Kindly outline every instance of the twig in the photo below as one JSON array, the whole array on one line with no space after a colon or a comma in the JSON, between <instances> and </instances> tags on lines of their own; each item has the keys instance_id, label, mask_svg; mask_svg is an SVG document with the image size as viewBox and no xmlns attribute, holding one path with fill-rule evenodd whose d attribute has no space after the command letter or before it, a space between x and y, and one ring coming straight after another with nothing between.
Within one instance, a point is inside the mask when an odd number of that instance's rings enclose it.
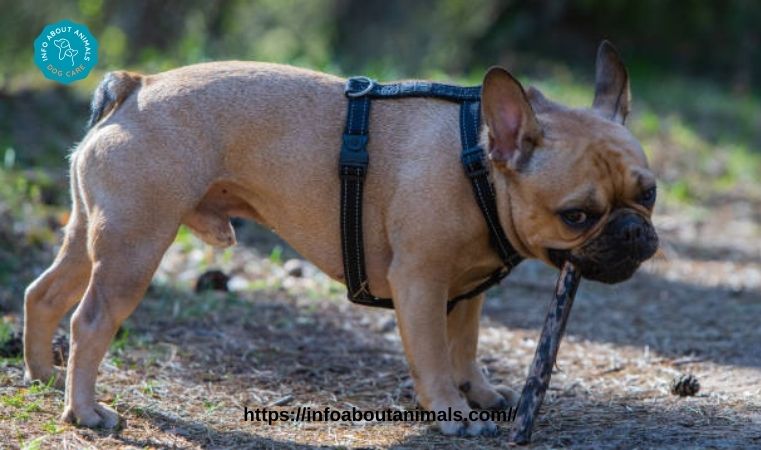
<instances>
[{"instance_id":1,"label":"twig","mask_svg":"<svg viewBox=\"0 0 761 450\"><path fill-rule=\"evenodd\" d=\"M294 398L293 395L289 394L269 404L268 407L273 407L284 406L291 402Z\"/></svg>"},{"instance_id":2,"label":"twig","mask_svg":"<svg viewBox=\"0 0 761 450\"><path fill-rule=\"evenodd\" d=\"M695 363L702 362L706 360L706 357L689 356L688 357L684 357L676 359L671 362L672 365L677 366Z\"/></svg>"},{"instance_id":3,"label":"twig","mask_svg":"<svg viewBox=\"0 0 761 450\"><path fill-rule=\"evenodd\" d=\"M555 364L558 349L580 280L580 272L572 263L566 262L560 273L553 298L549 306L548 312L537 347L528 377L522 392L517 411L515 428L510 438L510 442L519 445L524 445L530 443L533 426L550 381L552 369Z\"/></svg>"}]
</instances>

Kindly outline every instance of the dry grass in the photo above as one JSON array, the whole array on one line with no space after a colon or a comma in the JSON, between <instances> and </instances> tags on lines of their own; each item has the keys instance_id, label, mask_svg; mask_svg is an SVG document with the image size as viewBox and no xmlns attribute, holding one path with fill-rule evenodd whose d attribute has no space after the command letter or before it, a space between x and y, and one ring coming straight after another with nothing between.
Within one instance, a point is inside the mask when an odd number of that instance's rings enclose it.
<instances>
[{"instance_id":1,"label":"dry grass","mask_svg":"<svg viewBox=\"0 0 761 450\"><path fill-rule=\"evenodd\" d=\"M62 393L48 388L24 386L20 360L5 360L0 378L0 433L5 447L52 448L412 448L507 448L508 423L500 424L503 437L467 439L441 437L429 423L288 423L273 425L243 421L243 407L257 408L281 401L284 409L300 406L340 409L414 409L416 405L392 313L348 305L332 284L309 272L298 280L283 274L278 261L259 257L256 252L242 248L215 260L242 279L266 278L270 283L250 285L238 292L193 294L181 285L160 284L152 289L113 345L101 368L98 397L115 406L125 420L123 429L112 433L78 428L57 422L62 406ZM694 234L682 235L695 221L662 214L660 226L669 243L664 248L668 259L652 262L630 282L612 287L582 283L548 395L534 434L534 448L708 447L713 448L761 448L761 330L757 325L761 312L761 247L755 227L733 241L704 222ZM520 389L535 345L556 274L536 264L526 264L490 295L481 334L480 357L492 380ZM179 245L167 256L159 280L181 279L186 267L198 267L205 257ZM698 396L682 398L669 394L669 385L676 374L695 373L702 387ZM742 229L742 223L725 222L721 230Z\"/></svg>"}]
</instances>

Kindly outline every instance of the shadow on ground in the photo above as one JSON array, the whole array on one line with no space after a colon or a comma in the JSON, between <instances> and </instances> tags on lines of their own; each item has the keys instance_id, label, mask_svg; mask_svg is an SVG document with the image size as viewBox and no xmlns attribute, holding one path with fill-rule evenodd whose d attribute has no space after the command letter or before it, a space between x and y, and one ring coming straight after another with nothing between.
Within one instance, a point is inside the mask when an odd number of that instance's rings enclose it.
<instances>
[{"instance_id":1,"label":"shadow on ground","mask_svg":"<svg viewBox=\"0 0 761 450\"><path fill-rule=\"evenodd\" d=\"M279 447L308 448L302 444L325 441L324 435L353 436L354 442L403 448L429 447L458 448L476 443L483 448L505 448L509 424L502 424L502 438L469 440L442 437L428 424L268 424L242 422L242 407L261 407L292 396L283 408L308 405L315 408L410 409L416 406L392 315L334 302L299 300L278 292L239 296L208 294L200 296L158 287L149 296L129 323L131 342L117 355L129 373L118 376L109 391L125 390L119 404L130 422L149 422L151 428L195 446L214 448L246 448ZM758 315L758 297L674 284L643 274L623 288L588 286L580 295L564 346L573 354L592 350L595 342L611 343L617 346L647 347L662 358L678 358L687 355L725 365L759 366L759 355L753 344L761 336L749 323ZM534 440L535 446L599 448L630 446L693 446L727 448L761 445L761 410L717 403L707 396L676 400L655 391L632 394L627 390L579 390L578 382L591 382L589 373L575 373L574 367L557 376L537 425ZM486 331L508 325L503 350L487 344L485 363L495 377L518 389L533 349L511 352L522 341L536 337L546 308L546 292L519 281L488 302ZM155 381L155 401L145 408L145 399L137 393L146 379ZM150 438L133 437L129 426L117 439L128 445L152 445ZM740 318L722 317L722 309L740 311ZM100 378L106 384L113 383L114 368ZM223 405L214 413L208 413L209 403ZM654 288L667 297L646 297ZM692 299L691 311L684 311L685 300ZM168 347L177 349L172 352L154 350ZM627 377L626 370L610 377ZM640 293L640 284L650 288Z\"/></svg>"},{"instance_id":2,"label":"shadow on ground","mask_svg":"<svg viewBox=\"0 0 761 450\"><path fill-rule=\"evenodd\" d=\"M761 292L753 290L740 291L719 287L708 287L668 280L646 272L640 272L631 280L620 285L611 286L583 281L567 329L567 334L585 340L637 347L647 347L655 353L674 358L691 356L721 364L761 367L761 348L754 343L761 342L761 329L758 325L758 319L761 315ZM541 268L533 267L522 273L516 273L515 279L503 282L502 288L486 305L485 314L494 321L512 329L538 329L542 326L548 300L551 296L555 272ZM533 274L526 276L528 272L544 274L539 276ZM538 279L547 281L539 285Z\"/></svg>"}]
</instances>

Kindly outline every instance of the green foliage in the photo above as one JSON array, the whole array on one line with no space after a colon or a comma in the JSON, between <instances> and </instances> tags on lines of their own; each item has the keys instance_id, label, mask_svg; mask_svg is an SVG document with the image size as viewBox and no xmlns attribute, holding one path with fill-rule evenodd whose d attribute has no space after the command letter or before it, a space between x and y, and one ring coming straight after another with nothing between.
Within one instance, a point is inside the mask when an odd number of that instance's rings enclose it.
<instances>
[{"instance_id":1,"label":"green foliage","mask_svg":"<svg viewBox=\"0 0 761 450\"><path fill-rule=\"evenodd\" d=\"M12 409L11 417L15 420L20 421L26 421L31 417L31 413L40 412L42 409L40 402L31 398L23 389L13 394L9 394L0 396L0 404Z\"/></svg>"},{"instance_id":2,"label":"green foliage","mask_svg":"<svg viewBox=\"0 0 761 450\"><path fill-rule=\"evenodd\" d=\"M274 264L281 265L283 264L283 250L282 246L278 245L276 245L272 250L269 256L269 260Z\"/></svg>"},{"instance_id":3,"label":"green foliage","mask_svg":"<svg viewBox=\"0 0 761 450\"><path fill-rule=\"evenodd\" d=\"M0 70L0 89L20 77L36 72L31 61L31 43L44 24L64 18L86 23L101 43L100 69L135 67L152 72L203 60L252 59L290 63L333 71L395 72L400 75L431 74L438 70L462 76L477 68L500 62L520 71L545 71L553 66L552 60L573 66L592 60L592 49L603 36L621 44L631 64L651 76L660 72L701 73L732 84L739 91L759 86L761 66L758 23L761 19L761 3L743 0L719 2L669 0L640 2L596 0L542 2L487 0L425 0L414 2L399 0L168 0L156 2L86 0L30 0L4 3L0 22L0 54L5 55ZM36 73L34 83L47 83Z\"/></svg>"},{"instance_id":4,"label":"green foliage","mask_svg":"<svg viewBox=\"0 0 761 450\"><path fill-rule=\"evenodd\" d=\"M55 376L53 376L45 383L38 381L34 381L30 386L28 391L30 395L42 395L54 392L54 388Z\"/></svg>"},{"instance_id":5,"label":"green foliage","mask_svg":"<svg viewBox=\"0 0 761 450\"><path fill-rule=\"evenodd\" d=\"M141 389L143 393L144 394L153 397L157 397L158 395L156 389L156 382L157 381L148 379L144 382L142 387Z\"/></svg>"},{"instance_id":6,"label":"green foliage","mask_svg":"<svg viewBox=\"0 0 761 450\"><path fill-rule=\"evenodd\" d=\"M190 229L183 224L179 229L176 237L175 242L179 244L184 251L189 251L196 247L198 244L193 235Z\"/></svg>"},{"instance_id":7,"label":"green foliage","mask_svg":"<svg viewBox=\"0 0 761 450\"><path fill-rule=\"evenodd\" d=\"M130 342L130 329L125 323L119 330L119 331L113 340L111 344L111 351L118 354L126 349Z\"/></svg>"},{"instance_id":8,"label":"green foliage","mask_svg":"<svg viewBox=\"0 0 761 450\"><path fill-rule=\"evenodd\" d=\"M42 448L42 444L45 437L46 436L40 436L38 437L33 439L29 441L25 441L21 446L21 450L39 450Z\"/></svg>"},{"instance_id":9,"label":"green foliage","mask_svg":"<svg viewBox=\"0 0 761 450\"><path fill-rule=\"evenodd\" d=\"M42 428L45 433L50 434L57 434L61 432L61 430L58 425L55 419L50 419L42 425Z\"/></svg>"},{"instance_id":10,"label":"green foliage","mask_svg":"<svg viewBox=\"0 0 761 450\"><path fill-rule=\"evenodd\" d=\"M0 321L0 344L4 343L10 339L13 332L13 327L10 322L3 318Z\"/></svg>"},{"instance_id":11,"label":"green foliage","mask_svg":"<svg viewBox=\"0 0 761 450\"><path fill-rule=\"evenodd\" d=\"M206 414L211 414L213 413L220 408L224 406L223 404L219 402L209 401L204 401L203 404L204 409Z\"/></svg>"},{"instance_id":12,"label":"green foliage","mask_svg":"<svg viewBox=\"0 0 761 450\"><path fill-rule=\"evenodd\" d=\"M25 398L23 392L20 391L13 395L7 395L0 397L0 403L6 406L16 408L21 408L25 402Z\"/></svg>"},{"instance_id":13,"label":"green foliage","mask_svg":"<svg viewBox=\"0 0 761 450\"><path fill-rule=\"evenodd\" d=\"M16 158L15 150L11 147L7 147L4 152L3 165L4 170L12 170L15 164Z\"/></svg>"},{"instance_id":14,"label":"green foliage","mask_svg":"<svg viewBox=\"0 0 761 450\"><path fill-rule=\"evenodd\" d=\"M0 167L0 283L6 283L12 279L17 279L20 273L36 255L29 251L54 244L58 238L57 231L68 216L65 207L67 191L61 185L61 181L54 178L42 169L10 170Z\"/></svg>"}]
</instances>

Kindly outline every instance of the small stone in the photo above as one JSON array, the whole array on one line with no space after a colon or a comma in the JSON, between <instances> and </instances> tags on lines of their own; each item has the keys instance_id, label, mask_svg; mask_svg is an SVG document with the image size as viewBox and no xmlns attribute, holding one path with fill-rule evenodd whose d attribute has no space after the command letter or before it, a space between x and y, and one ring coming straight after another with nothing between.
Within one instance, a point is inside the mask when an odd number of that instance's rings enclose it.
<instances>
[{"instance_id":1,"label":"small stone","mask_svg":"<svg viewBox=\"0 0 761 450\"><path fill-rule=\"evenodd\" d=\"M303 277L304 273L304 262L299 259L290 259L284 263L283 268L284 270L289 276L299 278Z\"/></svg>"},{"instance_id":2,"label":"small stone","mask_svg":"<svg viewBox=\"0 0 761 450\"><path fill-rule=\"evenodd\" d=\"M248 290L251 285L250 281L242 275L236 275L232 277L228 283L228 287L231 292L242 292Z\"/></svg>"},{"instance_id":3,"label":"small stone","mask_svg":"<svg viewBox=\"0 0 761 450\"><path fill-rule=\"evenodd\" d=\"M396 328L396 320L392 318L390 318L387 320L381 325L380 330L381 333L388 333L394 331Z\"/></svg>"},{"instance_id":4,"label":"small stone","mask_svg":"<svg viewBox=\"0 0 761 450\"><path fill-rule=\"evenodd\" d=\"M230 279L226 274L219 270L210 270L203 273L197 280L195 287L195 293L212 290L217 291L222 291L226 292L229 291L228 287L228 283Z\"/></svg>"},{"instance_id":5,"label":"small stone","mask_svg":"<svg viewBox=\"0 0 761 450\"><path fill-rule=\"evenodd\" d=\"M696 395L700 389L700 384L697 378L691 374L683 374L674 378L671 385L671 394L683 397Z\"/></svg>"}]
</instances>

